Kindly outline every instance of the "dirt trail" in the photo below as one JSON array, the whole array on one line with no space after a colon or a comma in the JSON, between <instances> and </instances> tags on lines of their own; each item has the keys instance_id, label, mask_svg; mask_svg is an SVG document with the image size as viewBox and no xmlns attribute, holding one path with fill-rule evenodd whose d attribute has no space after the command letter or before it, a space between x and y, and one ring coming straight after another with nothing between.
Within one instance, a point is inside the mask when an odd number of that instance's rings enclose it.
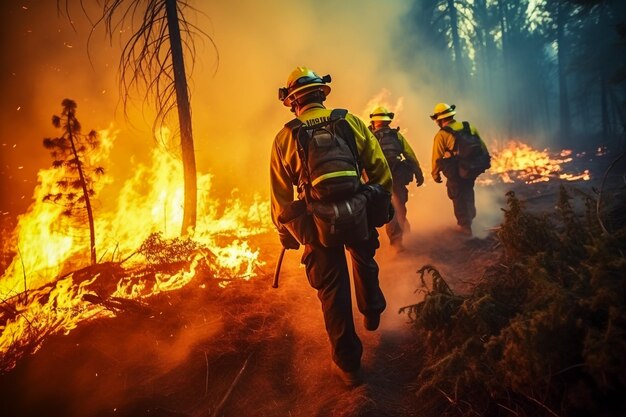
<instances>
[{"instance_id":1,"label":"dirt trail","mask_svg":"<svg viewBox=\"0 0 626 417\"><path fill-rule=\"evenodd\" d=\"M9 374L0 376L1 416L69 417L98 416L381 416L416 416L412 382L419 371L419 344L414 340L406 315L397 314L400 307L417 302L420 297L414 293L419 281L416 269L429 262L442 267L442 273L455 270L461 280L470 281L476 277L476 270L462 267L476 243L464 242L451 231L436 236L412 235L407 241L407 251L397 255L388 247L384 235L377 258L381 267L381 285L388 301L388 308L382 317L380 329L375 332L364 331L361 314L355 309L355 323L364 345L363 365L367 376L367 384L354 390L347 390L330 371L330 353L319 303L314 290L309 287L300 262L301 251L286 252L279 289L271 289L272 275L280 248L273 234L261 237L259 243L268 263L262 267L266 275L247 282L235 282L223 290L211 283L192 282L183 290L158 296L150 301L150 314L127 312L114 319L97 321L81 326L66 336L53 336L36 355L27 357ZM463 290L464 282L459 280L450 284Z\"/></svg>"}]
</instances>

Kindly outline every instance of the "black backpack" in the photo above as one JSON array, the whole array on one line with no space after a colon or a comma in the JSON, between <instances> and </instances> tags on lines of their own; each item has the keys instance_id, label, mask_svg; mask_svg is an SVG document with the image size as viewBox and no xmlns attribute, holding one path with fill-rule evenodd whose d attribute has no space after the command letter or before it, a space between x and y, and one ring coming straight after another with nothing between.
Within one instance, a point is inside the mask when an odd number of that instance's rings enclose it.
<instances>
[{"instance_id":1,"label":"black backpack","mask_svg":"<svg viewBox=\"0 0 626 417\"><path fill-rule=\"evenodd\" d=\"M394 129L389 127L384 127L373 132L379 143L385 157L392 171L396 163L400 161L403 150L398 135L399 128Z\"/></svg>"},{"instance_id":2,"label":"black backpack","mask_svg":"<svg viewBox=\"0 0 626 417\"><path fill-rule=\"evenodd\" d=\"M458 168L458 177L465 179L474 179L491 167L490 160L491 158L488 152L482 146L480 137L472 133L469 123L465 121L463 123L463 129L457 131L446 125L443 129L454 135L455 139L455 144L452 151L455 156Z\"/></svg>"},{"instance_id":3,"label":"black backpack","mask_svg":"<svg viewBox=\"0 0 626 417\"><path fill-rule=\"evenodd\" d=\"M413 178L413 170L406 159L404 157L403 152L404 150L398 135L399 127L395 128L391 128L387 126L372 132L378 141L392 173L393 181L403 185L409 184Z\"/></svg>"},{"instance_id":4,"label":"black backpack","mask_svg":"<svg viewBox=\"0 0 626 417\"><path fill-rule=\"evenodd\" d=\"M298 142L298 153L303 165L303 171L298 185L303 188L309 201L331 202L350 198L358 191L360 184L360 168L357 156L356 143L353 132L345 117L348 111L344 109L336 109L331 112L330 118L313 125L307 125L297 118L286 124Z\"/></svg>"}]
</instances>

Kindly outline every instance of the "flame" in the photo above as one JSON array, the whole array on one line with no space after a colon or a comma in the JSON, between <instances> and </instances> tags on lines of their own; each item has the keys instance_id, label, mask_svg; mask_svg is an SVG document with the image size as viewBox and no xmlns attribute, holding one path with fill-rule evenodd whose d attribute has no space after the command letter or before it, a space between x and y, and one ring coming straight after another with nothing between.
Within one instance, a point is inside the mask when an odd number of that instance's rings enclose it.
<instances>
[{"instance_id":1,"label":"flame","mask_svg":"<svg viewBox=\"0 0 626 417\"><path fill-rule=\"evenodd\" d=\"M147 263L137 251L149 235L159 232L165 239L177 237L182 222L183 196L182 163L172 155L160 149L154 149L148 165L129 163L129 171L135 172L131 178L126 180L114 197L105 198L105 187L113 183L113 179L105 176L94 189L100 200L105 200L95 215L96 243L100 263L120 264L124 259L123 277L118 277L117 285L105 301L91 287L102 277L96 266L79 273L79 268L89 264L89 236L86 226L63 216L63 207L43 201L43 197L57 190L57 182L65 174L58 169L42 169L38 174L38 186L34 189L33 203L27 212L19 218L15 233L15 257L0 279L0 297L5 307L0 313L0 364L0 369L10 369L23 351L36 352L47 335L60 332L67 333L83 321L115 315L107 300L142 300L159 293L185 287L197 274L198 268L202 268L222 286L235 279L251 279L260 265L258 250L250 248L245 238L269 230L269 203L256 194L251 205L243 204L236 189L225 203L211 197L211 174L198 174L198 223L192 239L199 246L180 270L171 273L159 272L149 279L127 272ZM116 133L113 129L99 131L102 146L91 155L90 163L106 166L113 149ZM167 136L170 131L160 132Z\"/></svg>"},{"instance_id":2,"label":"flame","mask_svg":"<svg viewBox=\"0 0 626 417\"><path fill-rule=\"evenodd\" d=\"M572 150L563 150L553 155L548 149L540 150L534 149L528 145L518 141L509 141L503 149L496 149L491 151L491 166L485 178L481 177L478 181L484 185L489 185L494 183L498 180L505 183L514 183L517 179L529 184L541 182L546 182L556 178L569 181L587 180L591 178L589 170L585 169L582 173L571 173L563 172L564 165L571 163L574 159ZM585 154L576 154L577 159Z\"/></svg>"},{"instance_id":3,"label":"flame","mask_svg":"<svg viewBox=\"0 0 626 417\"><path fill-rule=\"evenodd\" d=\"M387 88L383 88L368 101L360 116L361 116L362 120L369 121L372 110L378 106L382 106L386 108L395 115L393 119L395 125L400 122L398 115L403 110L404 104L404 97L400 96L393 103L391 97L391 93Z\"/></svg>"}]
</instances>

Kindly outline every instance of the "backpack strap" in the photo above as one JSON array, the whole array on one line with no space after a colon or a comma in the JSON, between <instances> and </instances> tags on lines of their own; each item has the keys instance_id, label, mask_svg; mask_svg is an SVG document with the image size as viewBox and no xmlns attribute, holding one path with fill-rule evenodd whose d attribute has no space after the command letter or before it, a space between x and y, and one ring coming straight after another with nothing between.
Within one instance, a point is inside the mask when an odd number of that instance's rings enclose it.
<instances>
[{"instance_id":1,"label":"backpack strap","mask_svg":"<svg viewBox=\"0 0 626 417\"><path fill-rule=\"evenodd\" d=\"M440 129L443 130L453 135L454 139L455 139L453 147L451 150L446 149L446 150L454 155L456 154L454 153L458 150L457 141L457 134L458 132L449 125L447 125ZM463 122L464 127L467 122Z\"/></svg>"},{"instance_id":2,"label":"backpack strap","mask_svg":"<svg viewBox=\"0 0 626 417\"><path fill-rule=\"evenodd\" d=\"M293 119L285 124L285 128L286 127L293 131L296 128L302 125L304 123L297 117Z\"/></svg>"},{"instance_id":3,"label":"backpack strap","mask_svg":"<svg viewBox=\"0 0 626 417\"><path fill-rule=\"evenodd\" d=\"M345 119L346 116L348 112L348 110L344 109L333 109L331 112L330 118L331 120L332 121L340 119Z\"/></svg>"},{"instance_id":4,"label":"backpack strap","mask_svg":"<svg viewBox=\"0 0 626 417\"><path fill-rule=\"evenodd\" d=\"M360 173L362 168L360 160L359 160L355 137L351 127L347 121L344 120L349 111L345 109L335 109L331 111L330 119L332 123L343 119L343 124L346 135L341 136L347 143L355 159L356 164L357 172ZM331 124L334 133L336 123Z\"/></svg>"}]
</instances>

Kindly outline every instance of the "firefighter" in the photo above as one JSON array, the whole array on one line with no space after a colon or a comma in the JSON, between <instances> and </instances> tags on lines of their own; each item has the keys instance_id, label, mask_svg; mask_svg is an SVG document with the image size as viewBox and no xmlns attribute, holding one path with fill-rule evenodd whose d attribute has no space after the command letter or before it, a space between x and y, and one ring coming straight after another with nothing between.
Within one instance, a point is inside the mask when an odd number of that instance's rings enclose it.
<instances>
[{"instance_id":1,"label":"firefighter","mask_svg":"<svg viewBox=\"0 0 626 417\"><path fill-rule=\"evenodd\" d=\"M418 161L414 152L398 128L391 128L390 124L395 114L382 106L377 106L370 115L370 129L378 140L392 173L393 184L392 199L395 215L391 221L385 225L386 232L389 238L391 246L399 252L404 250L402 242L403 232L410 232L410 225L406 217L407 210L408 192L407 185L415 178L417 187L421 186L424 182L423 174Z\"/></svg>"},{"instance_id":2,"label":"firefighter","mask_svg":"<svg viewBox=\"0 0 626 417\"><path fill-rule=\"evenodd\" d=\"M476 176L465 178L458 175L458 155L457 134L467 127L470 135L476 137L489 163L489 156L486 146L476 129L465 122L459 122L454 119L456 106L443 103L437 103L430 118L440 127L434 138L432 153L432 176L436 183L442 183L441 172L446 176L446 184L448 197L452 200L454 212L457 222L458 232L471 238L472 234L472 222L476 215L474 188Z\"/></svg>"},{"instance_id":3,"label":"firefighter","mask_svg":"<svg viewBox=\"0 0 626 417\"><path fill-rule=\"evenodd\" d=\"M350 280L345 250L350 253L357 306L363 317L364 327L371 332L378 328L381 315L387 304L379 285L379 268L374 258L375 252L379 245L378 234L375 228L371 227L366 240L333 247L325 247L317 241L305 244L301 261L305 266L306 275L310 285L316 290L321 304L326 329L331 346L333 370L348 387L360 385L363 381L361 366L362 344L355 330L352 307ZM302 184L303 164L298 151L298 143L287 123L277 134L273 142L270 165L271 193L271 215L284 249L298 249L300 244L280 220L280 214L288 209L294 202L294 186L298 194L297 202L306 199L306 185ZM279 89L279 99L307 126L330 120L331 112L323 104L330 91L330 76L321 77L307 67L298 67L288 76L287 87ZM392 184L391 174L380 147L364 122L348 112L344 117L353 133L360 166L366 172L369 184L379 184L387 195L391 192Z\"/></svg>"}]
</instances>

